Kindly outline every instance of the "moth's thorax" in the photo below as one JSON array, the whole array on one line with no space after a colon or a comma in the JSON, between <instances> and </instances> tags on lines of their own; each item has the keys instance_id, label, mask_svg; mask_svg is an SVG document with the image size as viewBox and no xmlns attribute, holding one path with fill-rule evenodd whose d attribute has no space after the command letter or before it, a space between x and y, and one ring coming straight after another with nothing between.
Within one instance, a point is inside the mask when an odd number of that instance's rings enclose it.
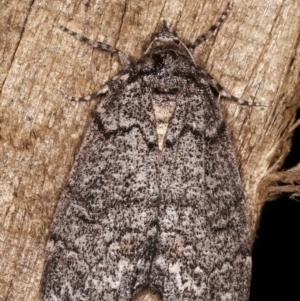
<instances>
[{"instance_id":1,"label":"moth's thorax","mask_svg":"<svg viewBox=\"0 0 300 301\"><path fill-rule=\"evenodd\" d=\"M173 94L183 87L179 80L184 78L186 73L191 73L191 75L196 72L196 68L194 65L192 60L187 52L179 46L172 43L161 46L153 46L136 65L136 72L143 74L144 81L151 84L154 93L169 93Z\"/></svg>"},{"instance_id":2,"label":"moth's thorax","mask_svg":"<svg viewBox=\"0 0 300 301\"><path fill-rule=\"evenodd\" d=\"M193 73L194 66L188 52L179 44L171 40L168 42L160 42L159 45L153 44L147 54L148 60L151 60L152 72L148 79L152 86L152 103L156 121L156 127L159 150L162 150L165 138L167 134L170 121L176 107L176 100L179 93L183 90L187 83L187 79L181 76L183 70Z\"/></svg>"},{"instance_id":3,"label":"moth's thorax","mask_svg":"<svg viewBox=\"0 0 300 301\"><path fill-rule=\"evenodd\" d=\"M157 137L159 149L162 150L165 138L167 134L170 121L176 107L176 102L177 96L186 84L186 78L180 76L185 73L185 71L193 73L195 67L193 59L189 51L179 39L168 31L163 31L157 35L146 52L146 55L151 62L153 69L153 75L151 79L151 83L153 88L153 97L152 101L156 122Z\"/></svg>"}]
</instances>

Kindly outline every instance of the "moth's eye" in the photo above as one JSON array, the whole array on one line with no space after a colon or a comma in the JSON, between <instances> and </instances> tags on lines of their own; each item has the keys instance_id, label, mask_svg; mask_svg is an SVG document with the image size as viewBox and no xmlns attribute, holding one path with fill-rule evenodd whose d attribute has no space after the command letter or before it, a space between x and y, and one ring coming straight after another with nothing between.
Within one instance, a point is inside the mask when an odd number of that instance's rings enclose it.
<instances>
[{"instance_id":1,"label":"moth's eye","mask_svg":"<svg viewBox=\"0 0 300 301\"><path fill-rule=\"evenodd\" d=\"M152 58L157 64L162 64L163 62L163 57L159 54L154 54L153 53Z\"/></svg>"},{"instance_id":2,"label":"moth's eye","mask_svg":"<svg viewBox=\"0 0 300 301\"><path fill-rule=\"evenodd\" d=\"M170 52L169 50L169 54L174 60L178 58L178 56L176 52L171 50Z\"/></svg>"}]
</instances>

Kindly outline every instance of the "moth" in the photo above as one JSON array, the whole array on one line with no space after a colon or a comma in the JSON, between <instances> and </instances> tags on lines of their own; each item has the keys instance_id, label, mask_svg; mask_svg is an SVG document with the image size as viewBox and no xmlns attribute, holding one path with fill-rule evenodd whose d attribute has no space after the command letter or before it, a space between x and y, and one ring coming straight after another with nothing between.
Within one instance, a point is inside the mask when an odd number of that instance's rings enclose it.
<instances>
[{"instance_id":1,"label":"moth","mask_svg":"<svg viewBox=\"0 0 300 301\"><path fill-rule=\"evenodd\" d=\"M219 28L231 8L230 2L215 24L192 44L186 46L164 23L141 58L131 62L123 52L104 43L92 41L60 25L60 29L95 48L117 54L126 66L113 79L97 92L85 97L69 97L73 101L85 101L102 96L64 189L53 220L49 235L41 284L41 301L105 301L154 300L174 301L199 300L246 301L248 297L251 267L251 251L244 196L236 162L225 124L219 109L219 98L224 97L243 105L257 105L254 103L239 99L226 92L217 81L204 70L196 65L192 55L193 50Z\"/></svg>"}]
</instances>

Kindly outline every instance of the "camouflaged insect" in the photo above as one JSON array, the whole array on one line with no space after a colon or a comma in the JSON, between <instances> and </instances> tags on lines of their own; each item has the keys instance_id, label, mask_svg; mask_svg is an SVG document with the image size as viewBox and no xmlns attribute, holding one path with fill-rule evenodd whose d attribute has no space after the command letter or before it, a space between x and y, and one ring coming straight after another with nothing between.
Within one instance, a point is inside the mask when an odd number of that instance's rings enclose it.
<instances>
[{"instance_id":1,"label":"camouflaged insect","mask_svg":"<svg viewBox=\"0 0 300 301\"><path fill-rule=\"evenodd\" d=\"M231 8L229 3L222 15L207 33L198 38L193 45L184 45L175 34L171 33L165 23L142 57L131 63L124 53L108 45L90 40L60 25L59 28L96 48L118 54L126 67L100 90L86 97L69 98L74 101L82 101L104 95L96 110L59 202L50 231L41 286L41 301L122 301L139 300L148 295L166 301L201 300L244 301L248 299L251 265L249 232L246 215L245 202L238 171L227 130L219 109L218 100L221 95L241 104L256 105L230 95L204 70L195 64L191 51L210 36L221 24Z\"/></svg>"}]
</instances>

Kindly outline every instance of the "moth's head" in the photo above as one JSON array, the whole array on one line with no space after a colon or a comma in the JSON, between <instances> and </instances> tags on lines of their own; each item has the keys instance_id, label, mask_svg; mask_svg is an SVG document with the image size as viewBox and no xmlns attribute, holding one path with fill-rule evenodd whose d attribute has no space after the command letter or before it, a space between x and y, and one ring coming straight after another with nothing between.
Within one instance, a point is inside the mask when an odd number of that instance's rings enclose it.
<instances>
[{"instance_id":1,"label":"moth's head","mask_svg":"<svg viewBox=\"0 0 300 301\"><path fill-rule=\"evenodd\" d=\"M166 21L164 20L160 30L159 33L156 34L154 39L153 42L170 43L174 42L174 43L178 44L181 42L175 33L171 33L168 27L167 26Z\"/></svg>"},{"instance_id":2,"label":"moth's head","mask_svg":"<svg viewBox=\"0 0 300 301\"><path fill-rule=\"evenodd\" d=\"M175 33L172 33L167 26L166 21L163 21L163 23L161 27L159 32L155 35L153 40L152 42L146 51L145 54L152 52L153 53L164 53L167 55L171 53L174 53L174 51L181 55L190 57L190 58L194 64L194 61L191 53L184 43L182 43Z\"/></svg>"}]
</instances>

